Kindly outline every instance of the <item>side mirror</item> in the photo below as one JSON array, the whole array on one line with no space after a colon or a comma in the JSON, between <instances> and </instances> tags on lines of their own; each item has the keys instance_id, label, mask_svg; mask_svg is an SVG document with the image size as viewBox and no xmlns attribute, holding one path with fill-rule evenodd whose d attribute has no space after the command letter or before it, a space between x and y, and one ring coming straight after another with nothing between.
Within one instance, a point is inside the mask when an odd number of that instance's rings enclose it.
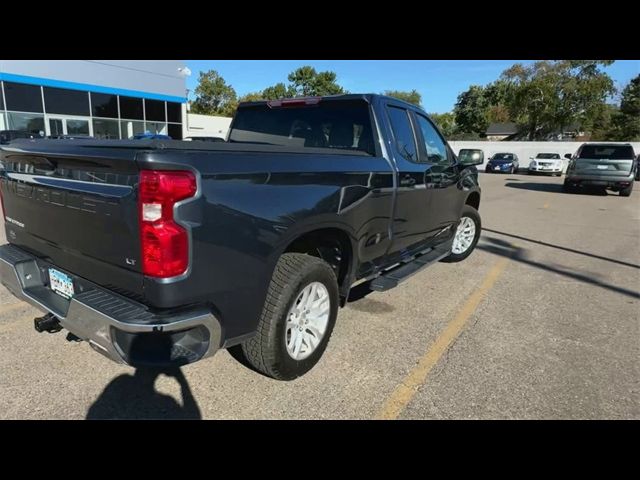
<instances>
[{"instance_id":1,"label":"side mirror","mask_svg":"<svg viewBox=\"0 0 640 480\"><path fill-rule=\"evenodd\" d=\"M458 158L461 165L465 166L480 165L484 163L484 151L477 149L461 149L458 155Z\"/></svg>"},{"instance_id":2,"label":"side mirror","mask_svg":"<svg viewBox=\"0 0 640 480\"><path fill-rule=\"evenodd\" d=\"M564 158L569 159L573 158L572 157L572 154L568 153L564 155Z\"/></svg>"},{"instance_id":3,"label":"side mirror","mask_svg":"<svg viewBox=\"0 0 640 480\"><path fill-rule=\"evenodd\" d=\"M534 160L534 157L532 156L529 157L530 160Z\"/></svg>"}]
</instances>

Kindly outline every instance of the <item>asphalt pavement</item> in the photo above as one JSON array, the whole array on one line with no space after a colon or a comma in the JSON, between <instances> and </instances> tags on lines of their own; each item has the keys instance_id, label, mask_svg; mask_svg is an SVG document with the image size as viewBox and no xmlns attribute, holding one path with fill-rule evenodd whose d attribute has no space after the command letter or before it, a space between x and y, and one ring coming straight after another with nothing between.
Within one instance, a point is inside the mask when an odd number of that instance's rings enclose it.
<instances>
[{"instance_id":1,"label":"asphalt pavement","mask_svg":"<svg viewBox=\"0 0 640 480\"><path fill-rule=\"evenodd\" d=\"M460 264L435 264L389 292L374 292L342 308L325 356L311 372L293 382L278 382L248 370L226 351L182 369L160 374L118 365L97 354L85 343L65 342L65 333L37 333L32 326L37 310L17 300L4 287L0 287L0 419L174 418L238 419L456 419L639 419L640 411L640 187L627 199L614 194L562 194L562 178L481 173L483 234L477 250Z\"/></svg>"}]
</instances>

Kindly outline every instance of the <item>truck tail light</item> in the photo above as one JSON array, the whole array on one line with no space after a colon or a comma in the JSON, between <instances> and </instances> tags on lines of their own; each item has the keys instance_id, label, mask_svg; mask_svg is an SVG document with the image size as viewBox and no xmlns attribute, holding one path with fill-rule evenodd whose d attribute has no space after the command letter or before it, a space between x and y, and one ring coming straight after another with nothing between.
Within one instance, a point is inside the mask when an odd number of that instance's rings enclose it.
<instances>
[{"instance_id":1,"label":"truck tail light","mask_svg":"<svg viewBox=\"0 0 640 480\"><path fill-rule=\"evenodd\" d=\"M321 101L321 97L301 97L303 98L284 99L268 101L267 104L269 108L301 107L309 105L317 105Z\"/></svg>"},{"instance_id":2,"label":"truck tail light","mask_svg":"<svg viewBox=\"0 0 640 480\"><path fill-rule=\"evenodd\" d=\"M173 213L174 205L180 201L195 195L197 188L195 175L189 171L176 171L142 170L140 174L139 189L139 217L141 244L142 270L144 275L160 278L166 278L181 275L187 270L189 263L189 241L187 231L174 221Z\"/></svg>"}]
</instances>

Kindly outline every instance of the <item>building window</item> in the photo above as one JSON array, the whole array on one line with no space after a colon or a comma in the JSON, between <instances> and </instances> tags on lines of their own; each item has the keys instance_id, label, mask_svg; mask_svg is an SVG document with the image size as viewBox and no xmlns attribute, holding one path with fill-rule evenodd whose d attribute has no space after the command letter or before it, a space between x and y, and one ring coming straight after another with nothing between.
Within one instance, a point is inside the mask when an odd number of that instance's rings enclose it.
<instances>
[{"instance_id":1,"label":"building window","mask_svg":"<svg viewBox=\"0 0 640 480\"><path fill-rule=\"evenodd\" d=\"M125 120L121 122L121 134L123 139L128 139L134 136L134 135L141 134L145 132L144 122L140 121L133 121Z\"/></svg>"},{"instance_id":2,"label":"building window","mask_svg":"<svg viewBox=\"0 0 640 480\"><path fill-rule=\"evenodd\" d=\"M53 114L75 115L90 116L88 92L64 89L59 88L43 87L46 113Z\"/></svg>"},{"instance_id":3,"label":"building window","mask_svg":"<svg viewBox=\"0 0 640 480\"><path fill-rule=\"evenodd\" d=\"M43 135L45 131L44 116L24 113L8 112L8 130L14 130L27 131L34 134Z\"/></svg>"},{"instance_id":4,"label":"building window","mask_svg":"<svg viewBox=\"0 0 640 480\"><path fill-rule=\"evenodd\" d=\"M138 120L144 120L143 109L143 101L141 98L137 98L122 96L119 97L120 105L120 114L121 118L133 119Z\"/></svg>"},{"instance_id":5,"label":"building window","mask_svg":"<svg viewBox=\"0 0 640 480\"><path fill-rule=\"evenodd\" d=\"M118 100L116 95L91 92L91 99L92 115L97 117L118 118Z\"/></svg>"},{"instance_id":6,"label":"building window","mask_svg":"<svg viewBox=\"0 0 640 480\"><path fill-rule=\"evenodd\" d=\"M167 122L182 123L182 104L178 103L171 102L167 102Z\"/></svg>"},{"instance_id":7,"label":"building window","mask_svg":"<svg viewBox=\"0 0 640 480\"><path fill-rule=\"evenodd\" d=\"M101 119L93 118L93 136L98 139L119 139L120 137L118 121L114 120Z\"/></svg>"},{"instance_id":8,"label":"building window","mask_svg":"<svg viewBox=\"0 0 640 480\"><path fill-rule=\"evenodd\" d=\"M168 124L168 134L172 139L177 140L181 140L182 138L182 125L180 124Z\"/></svg>"},{"instance_id":9,"label":"building window","mask_svg":"<svg viewBox=\"0 0 640 480\"><path fill-rule=\"evenodd\" d=\"M89 129L89 120L73 119L66 119L67 133L69 135L89 135L90 130Z\"/></svg>"},{"instance_id":10,"label":"building window","mask_svg":"<svg viewBox=\"0 0 640 480\"><path fill-rule=\"evenodd\" d=\"M145 99L145 120L157 121L166 122L165 107L165 102L161 101Z\"/></svg>"},{"instance_id":11,"label":"building window","mask_svg":"<svg viewBox=\"0 0 640 480\"><path fill-rule=\"evenodd\" d=\"M150 132L152 134L161 134L166 135L167 133L167 125L166 123L156 122L146 122L146 131Z\"/></svg>"},{"instance_id":12,"label":"building window","mask_svg":"<svg viewBox=\"0 0 640 480\"><path fill-rule=\"evenodd\" d=\"M42 113L43 111L42 98L40 87L32 85L21 84L10 82L4 82L4 90L7 110L12 110L24 112L35 112Z\"/></svg>"}]
</instances>

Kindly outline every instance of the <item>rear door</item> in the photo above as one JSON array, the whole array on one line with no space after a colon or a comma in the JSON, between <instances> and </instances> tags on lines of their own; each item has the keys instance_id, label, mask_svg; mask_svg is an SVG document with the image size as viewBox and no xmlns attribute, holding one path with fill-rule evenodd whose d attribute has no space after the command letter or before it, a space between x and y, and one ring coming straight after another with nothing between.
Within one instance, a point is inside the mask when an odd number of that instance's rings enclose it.
<instances>
[{"instance_id":1,"label":"rear door","mask_svg":"<svg viewBox=\"0 0 640 480\"><path fill-rule=\"evenodd\" d=\"M82 146L75 142L73 149L69 148L73 140L51 140L27 143L24 150L14 143L2 149L1 157L4 169L0 170L0 189L3 204L6 235L9 242L23 248L65 270L81 276L96 283L113 288L117 285L127 294L141 295L142 282L136 188L138 176L134 149L119 148L101 148Z\"/></svg>"}]
</instances>

